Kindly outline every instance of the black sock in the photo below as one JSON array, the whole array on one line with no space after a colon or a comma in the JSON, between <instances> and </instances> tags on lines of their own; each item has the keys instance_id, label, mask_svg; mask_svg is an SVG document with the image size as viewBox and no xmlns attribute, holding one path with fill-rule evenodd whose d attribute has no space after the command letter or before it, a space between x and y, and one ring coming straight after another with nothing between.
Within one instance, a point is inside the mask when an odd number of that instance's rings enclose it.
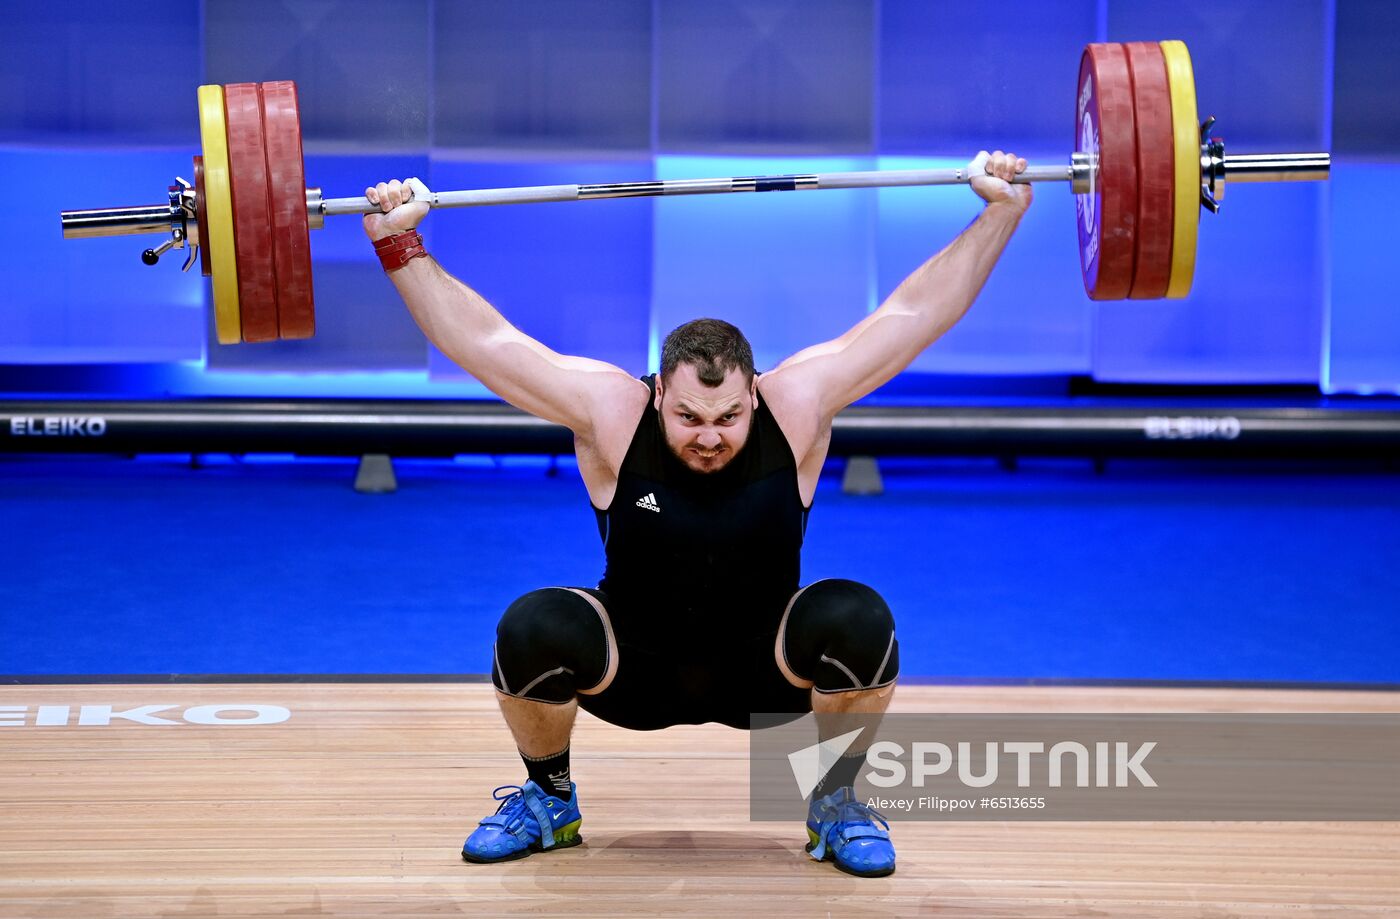
<instances>
[{"instance_id":1,"label":"black sock","mask_svg":"<svg viewBox=\"0 0 1400 919\"><path fill-rule=\"evenodd\" d=\"M531 757L521 753L530 779L546 793L567 801L572 798L569 759L569 749L567 745L561 752L543 757Z\"/></svg>"},{"instance_id":2,"label":"black sock","mask_svg":"<svg viewBox=\"0 0 1400 919\"><path fill-rule=\"evenodd\" d=\"M853 786L861 768L865 764L866 751L841 756L821 780L812 794L813 800L828 796L843 787Z\"/></svg>"}]
</instances>

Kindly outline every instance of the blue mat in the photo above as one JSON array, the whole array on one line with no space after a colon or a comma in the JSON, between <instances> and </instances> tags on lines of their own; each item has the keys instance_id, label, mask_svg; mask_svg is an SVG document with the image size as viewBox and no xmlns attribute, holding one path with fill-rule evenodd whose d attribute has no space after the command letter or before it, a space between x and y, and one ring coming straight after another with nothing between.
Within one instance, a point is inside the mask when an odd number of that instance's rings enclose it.
<instances>
[{"instance_id":1,"label":"blue mat","mask_svg":"<svg viewBox=\"0 0 1400 919\"><path fill-rule=\"evenodd\" d=\"M0 458L0 530L5 574L0 579L0 674L478 674L488 671L495 619L512 598L539 585L596 583L603 553L576 467L564 460L553 475L542 458L398 462L399 492L375 497L352 492L353 462L278 458L212 461L198 468L175 458ZM803 580L839 575L866 581L883 592L897 615L904 675L934 678L1400 682L1400 476L1284 467L1116 462L1098 476L1087 461L1036 461L1011 474L984 460L883 462L887 491L882 497L845 497L833 470L821 483L808 534Z\"/></svg>"}]
</instances>

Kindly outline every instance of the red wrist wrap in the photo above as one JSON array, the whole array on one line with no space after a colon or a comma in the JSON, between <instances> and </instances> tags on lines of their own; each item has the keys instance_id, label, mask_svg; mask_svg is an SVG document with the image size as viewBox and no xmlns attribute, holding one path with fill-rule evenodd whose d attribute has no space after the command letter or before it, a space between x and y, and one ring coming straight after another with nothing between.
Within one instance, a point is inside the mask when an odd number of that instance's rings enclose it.
<instances>
[{"instance_id":1,"label":"red wrist wrap","mask_svg":"<svg viewBox=\"0 0 1400 919\"><path fill-rule=\"evenodd\" d=\"M405 232L384 237L374 242L374 247L384 271L389 274L403 267L412 259L427 256L421 235L415 230Z\"/></svg>"}]
</instances>

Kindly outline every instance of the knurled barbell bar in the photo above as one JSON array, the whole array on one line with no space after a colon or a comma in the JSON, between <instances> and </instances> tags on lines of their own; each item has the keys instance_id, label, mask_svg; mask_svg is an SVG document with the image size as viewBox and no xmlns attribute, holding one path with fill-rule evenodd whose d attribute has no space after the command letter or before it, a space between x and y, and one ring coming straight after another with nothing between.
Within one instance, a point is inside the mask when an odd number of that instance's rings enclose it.
<instances>
[{"instance_id":1,"label":"knurled barbell bar","mask_svg":"<svg viewBox=\"0 0 1400 919\"><path fill-rule=\"evenodd\" d=\"M1199 124L1192 66L1186 46L1178 41L1089 44L1081 57L1076 105L1075 146L1068 166L1030 166L1015 182L1069 182L1075 195L1082 273L1087 294L1094 300L1180 298L1189 294L1194 271L1200 208L1217 212L1227 182L1323 181L1331 169L1329 153L1225 155L1223 140L1207 136L1215 119ZM216 334L220 344L310 337L314 332L309 230L321 227L326 216L377 211L363 196L323 199L319 188L306 188L295 83L279 82L200 86L198 98L203 153L194 158L194 186L178 176L164 204L61 212L64 238L168 233L166 242L141 254L148 265L172 248L190 248L183 269L189 271L199 250L203 274L212 278ZM972 178L964 168L692 179L434 192L428 204L436 208L589 200L607 198L963 184Z\"/></svg>"}]
</instances>

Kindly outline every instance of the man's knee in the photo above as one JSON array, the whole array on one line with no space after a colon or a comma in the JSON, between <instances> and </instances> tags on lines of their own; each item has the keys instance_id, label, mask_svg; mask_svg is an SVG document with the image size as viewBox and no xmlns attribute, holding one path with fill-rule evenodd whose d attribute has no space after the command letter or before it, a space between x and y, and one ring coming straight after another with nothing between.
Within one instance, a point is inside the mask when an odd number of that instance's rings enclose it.
<instances>
[{"instance_id":1,"label":"man's knee","mask_svg":"<svg viewBox=\"0 0 1400 919\"><path fill-rule=\"evenodd\" d=\"M817 691L836 692L876 688L893 682L898 674L898 647L893 614L880 594L866 585L846 579L829 579L812 583L794 600L784 625L783 651L789 667L799 677L812 681Z\"/></svg>"},{"instance_id":2,"label":"man's knee","mask_svg":"<svg viewBox=\"0 0 1400 919\"><path fill-rule=\"evenodd\" d=\"M492 674L493 685L506 694L538 701L560 703L570 701L580 689L586 690L596 685L608 670L609 645L606 628L598 609L584 597L567 588L543 588L523 595L508 607L498 622Z\"/></svg>"}]
</instances>

